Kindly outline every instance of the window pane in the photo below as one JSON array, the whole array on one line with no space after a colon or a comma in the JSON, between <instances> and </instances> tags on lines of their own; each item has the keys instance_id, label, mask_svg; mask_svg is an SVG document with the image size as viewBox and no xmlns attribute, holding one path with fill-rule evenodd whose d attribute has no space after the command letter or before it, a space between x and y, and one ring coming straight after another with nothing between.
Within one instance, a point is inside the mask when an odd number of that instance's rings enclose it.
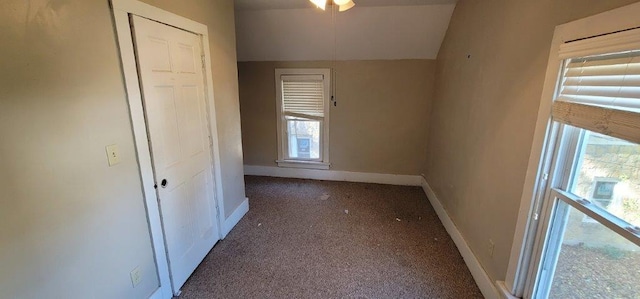
<instances>
[{"instance_id":1,"label":"window pane","mask_svg":"<svg viewBox=\"0 0 640 299\"><path fill-rule=\"evenodd\" d=\"M579 196L589 200L614 215L636 226L640 226L640 145L597 133L587 131L582 145L582 149L578 156L578 166L572 187L570 191ZM594 222L591 218L585 216L583 222Z\"/></svg>"},{"instance_id":2,"label":"window pane","mask_svg":"<svg viewBox=\"0 0 640 299\"><path fill-rule=\"evenodd\" d=\"M593 222L584 222L586 215L560 201L559 211L565 210L568 214L565 219L566 223L561 243L554 276L548 298L640 298L640 248L636 245L600 224ZM555 223L553 225L563 225Z\"/></svg>"},{"instance_id":3,"label":"window pane","mask_svg":"<svg viewBox=\"0 0 640 299\"><path fill-rule=\"evenodd\" d=\"M321 122L312 120L288 119L287 121L288 131L288 147L289 158L296 159L301 159L316 160L320 159L320 133Z\"/></svg>"}]
</instances>

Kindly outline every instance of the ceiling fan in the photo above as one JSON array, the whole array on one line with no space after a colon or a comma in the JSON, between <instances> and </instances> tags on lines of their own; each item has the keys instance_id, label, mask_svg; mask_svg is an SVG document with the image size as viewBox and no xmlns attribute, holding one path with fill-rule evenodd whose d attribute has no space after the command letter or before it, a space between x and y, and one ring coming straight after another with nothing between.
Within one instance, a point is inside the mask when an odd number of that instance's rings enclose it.
<instances>
[{"instance_id":1,"label":"ceiling fan","mask_svg":"<svg viewBox=\"0 0 640 299\"><path fill-rule=\"evenodd\" d=\"M333 0L333 4L338 5L339 9L340 12L345 11L355 6L355 3L351 0ZM325 11L325 7L327 3L327 0L308 0L311 2L319 8L320 8Z\"/></svg>"}]
</instances>

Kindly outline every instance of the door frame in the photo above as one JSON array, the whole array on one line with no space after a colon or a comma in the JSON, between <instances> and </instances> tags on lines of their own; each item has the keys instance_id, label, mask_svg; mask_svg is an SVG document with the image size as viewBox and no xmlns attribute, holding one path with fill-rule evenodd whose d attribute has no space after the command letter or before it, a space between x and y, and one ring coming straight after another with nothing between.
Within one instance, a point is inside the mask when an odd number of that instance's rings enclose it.
<instances>
[{"instance_id":1,"label":"door frame","mask_svg":"<svg viewBox=\"0 0 640 299\"><path fill-rule=\"evenodd\" d=\"M223 239L222 230L224 215L223 196L217 128L208 32L207 26L136 0L110 0L112 10L114 18L117 38L134 137L135 144L148 222L160 286L149 298L170 298L174 295L172 290L169 267L156 190L154 186L155 182L142 98L130 21L129 15L135 15L200 35L204 55L205 101L207 108L209 131L211 137L212 165L214 181L214 203L217 209L218 239Z\"/></svg>"}]
</instances>

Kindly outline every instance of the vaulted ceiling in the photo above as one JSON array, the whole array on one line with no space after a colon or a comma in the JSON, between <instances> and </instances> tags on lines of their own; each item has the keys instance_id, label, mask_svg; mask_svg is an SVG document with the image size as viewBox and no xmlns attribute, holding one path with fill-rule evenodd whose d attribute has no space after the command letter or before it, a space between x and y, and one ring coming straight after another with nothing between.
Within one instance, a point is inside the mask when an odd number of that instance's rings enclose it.
<instances>
[{"instance_id":1,"label":"vaulted ceiling","mask_svg":"<svg viewBox=\"0 0 640 299\"><path fill-rule=\"evenodd\" d=\"M256 10L279 9L310 8L314 6L307 0L235 0L235 5L237 10ZM455 4L458 0L354 0L358 6L408 6L423 5L446 4Z\"/></svg>"},{"instance_id":2,"label":"vaulted ceiling","mask_svg":"<svg viewBox=\"0 0 640 299\"><path fill-rule=\"evenodd\" d=\"M456 0L354 0L356 6L348 11L333 14L330 9L323 11L315 7L307 0L236 0L236 28L238 61L297 61L320 60L380 60L403 59L436 59L455 6Z\"/></svg>"}]
</instances>

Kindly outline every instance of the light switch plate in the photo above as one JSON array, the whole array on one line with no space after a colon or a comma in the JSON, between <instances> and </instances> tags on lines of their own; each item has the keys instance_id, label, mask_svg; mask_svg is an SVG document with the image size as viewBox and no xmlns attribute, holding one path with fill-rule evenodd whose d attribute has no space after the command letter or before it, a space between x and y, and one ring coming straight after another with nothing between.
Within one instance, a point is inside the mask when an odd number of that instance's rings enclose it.
<instances>
[{"instance_id":1,"label":"light switch plate","mask_svg":"<svg viewBox=\"0 0 640 299\"><path fill-rule=\"evenodd\" d=\"M106 146L106 151L107 153L109 166L117 165L120 161L119 149L117 144L113 144L111 145Z\"/></svg>"}]
</instances>

